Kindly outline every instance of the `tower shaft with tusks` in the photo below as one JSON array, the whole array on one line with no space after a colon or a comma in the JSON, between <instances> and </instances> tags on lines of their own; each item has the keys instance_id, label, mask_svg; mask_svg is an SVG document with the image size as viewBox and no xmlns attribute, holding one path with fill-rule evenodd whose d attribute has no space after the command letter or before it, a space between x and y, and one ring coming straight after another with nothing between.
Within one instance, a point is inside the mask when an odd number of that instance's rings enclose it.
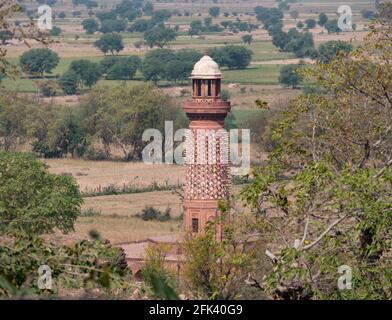
<instances>
[{"instance_id":1,"label":"tower shaft with tusks","mask_svg":"<svg viewBox=\"0 0 392 320\"><path fill-rule=\"evenodd\" d=\"M230 109L230 102L221 99L221 72L217 63L206 54L195 65L191 75L192 83L192 99L185 101L183 107L190 121L188 136L186 138L186 176L184 202L184 220L185 230L195 235L204 232L207 223L218 219L215 225L216 240L222 239L222 230L220 219L219 202L229 196L230 188L229 143L228 135L224 129L224 121Z\"/></svg>"}]
</instances>

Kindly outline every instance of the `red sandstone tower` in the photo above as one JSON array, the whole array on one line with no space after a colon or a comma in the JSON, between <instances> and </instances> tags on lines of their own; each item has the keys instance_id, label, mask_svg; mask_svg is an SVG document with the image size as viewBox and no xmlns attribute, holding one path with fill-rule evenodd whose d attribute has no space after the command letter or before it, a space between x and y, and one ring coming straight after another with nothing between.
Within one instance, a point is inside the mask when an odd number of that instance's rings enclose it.
<instances>
[{"instance_id":1,"label":"red sandstone tower","mask_svg":"<svg viewBox=\"0 0 392 320\"><path fill-rule=\"evenodd\" d=\"M183 107L190 121L189 129L191 133L187 136L186 159L186 177L184 203L184 220L185 230L197 234L204 231L207 223L216 219L219 215L219 201L228 197L230 193L230 168L228 158L228 135L223 129L225 117L230 110L230 102L222 100L220 96L221 88L221 72L217 63L206 54L195 65L191 75L193 92L191 100L185 101ZM222 237L221 223L217 223L215 229L216 237L219 241Z\"/></svg>"}]
</instances>

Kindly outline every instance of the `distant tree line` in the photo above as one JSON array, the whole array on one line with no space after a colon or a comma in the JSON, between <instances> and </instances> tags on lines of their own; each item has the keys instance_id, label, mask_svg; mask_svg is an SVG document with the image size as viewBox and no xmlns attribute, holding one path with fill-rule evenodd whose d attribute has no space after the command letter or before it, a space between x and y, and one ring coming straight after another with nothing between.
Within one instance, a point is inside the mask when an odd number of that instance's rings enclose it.
<instances>
[{"instance_id":1,"label":"distant tree line","mask_svg":"<svg viewBox=\"0 0 392 320\"><path fill-rule=\"evenodd\" d=\"M100 87L89 92L82 100L80 105L73 108L50 105L39 105L26 98L17 98L11 95L3 95L0 99L0 149L7 151L15 150L18 145L30 143L32 151L40 156L49 158L69 156L76 157L83 157L91 159L108 159L113 156L112 149L116 146L123 154L123 159L128 160L140 159L142 150L147 143L142 141L142 134L146 128L155 128L163 131L165 120L173 120L176 128L183 128L188 124L185 115L181 109L175 106L171 98L149 84L142 84L133 86Z\"/></svg>"},{"instance_id":2,"label":"distant tree line","mask_svg":"<svg viewBox=\"0 0 392 320\"><path fill-rule=\"evenodd\" d=\"M86 89L89 89L101 79L112 80L130 80L134 79L138 70L145 81L153 81L155 84L162 80L176 83L184 81L188 79L192 70L193 66L203 55L198 51L193 49L183 49L176 52L168 49L155 49L147 53L143 59L135 55L127 56L117 56L119 55L106 56L99 63L85 59L73 60L66 71L56 81L52 80L39 82L41 93L46 96L51 96L60 95L62 90L67 95L80 93ZM23 53L20 59L20 64L21 68L24 72L33 76L43 77L45 73L51 73L58 64L60 59L56 53L46 47L41 49L32 49ZM241 69L245 68L250 64L252 56L252 51L244 46L229 45L224 47L212 48L208 51L212 58L216 60L221 67L226 67L229 69Z\"/></svg>"},{"instance_id":3,"label":"distant tree line","mask_svg":"<svg viewBox=\"0 0 392 320\"><path fill-rule=\"evenodd\" d=\"M335 59L342 55L349 53L353 50L353 46L349 43L344 41L338 40L332 40L324 43L320 45L318 52L318 62L322 64L326 64L330 63ZM301 69L305 65L302 63L296 64L291 64L283 66L280 71L279 82L283 85L288 87L297 88L301 84L302 80ZM304 91L309 90L309 86L304 86Z\"/></svg>"},{"instance_id":4,"label":"distant tree line","mask_svg":"<svg viewBox=\"0 0 392 320\"><path fill-rule=\"evenodd\" d=\"M267 8L262 6L258 6L254 9L256 14L256 18L263 23L264 27L272 38L273 44L285 52L293 52L296 57L314 57L317 55L314 46L314 42L312 34L309 32L301 32L294 28L291 29L287 32L283 31L283 11L277 8Z\"/></svg>"}]
</instances>

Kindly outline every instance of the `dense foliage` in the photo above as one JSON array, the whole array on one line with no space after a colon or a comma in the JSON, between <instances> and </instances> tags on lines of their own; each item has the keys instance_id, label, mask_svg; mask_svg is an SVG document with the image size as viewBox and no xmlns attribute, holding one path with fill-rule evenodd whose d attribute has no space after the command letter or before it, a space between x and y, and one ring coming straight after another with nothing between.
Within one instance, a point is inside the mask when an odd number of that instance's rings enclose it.
<instances>
[{"instance_id":1,"label":"dense foliage","mask_svg":"<svg viewBox=\"0 0 392 320\"><path fill-rule=\"evenodd\" d=\"M0 213L1 230L14 231L23 231L27 233L32 233L39 234L52 232L56 228L64 232L72 230L74 221L80 211L80 207L82 200L76 183L71 177L54 175L47 172L47 168L44 163L34 159L31 155L1 152L0 155Z\"/></svg>"},{"instance_id":2,"label":"dense foliage","mask_svg":"<svg viewBox=\"0 0 392 320\"><path fill-rule=\"evenodd\" d=\"M342 55L331 61L306 70L305 75L323 89L318 93L304 94L293 100L283 118L275 127L272 136L275 142L275 147L269 157L268 165L254 170L255 182L243 190L243 197L252 205L258 221L252 230L270 239L270 250L266 252L271 261L271 271L261 280L262 275L253 281L276 298L285 299L391 299L392 193L392 133L391 129L392 55L390 19L381 19L371 27L371 32L363 45L350 53ZM340 266L347 266L352 274L352 289L338 288Z\"/></svg>"}]
</instances>

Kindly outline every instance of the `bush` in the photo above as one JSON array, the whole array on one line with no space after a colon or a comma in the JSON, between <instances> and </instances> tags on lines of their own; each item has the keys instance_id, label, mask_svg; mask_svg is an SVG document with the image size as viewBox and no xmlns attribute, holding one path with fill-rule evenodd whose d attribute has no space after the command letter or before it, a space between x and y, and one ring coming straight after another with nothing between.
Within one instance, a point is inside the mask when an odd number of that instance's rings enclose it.
<instances>
[{"instance_id":1,"label":"bush","mask_svg":"<svg viewBox=\"0 0 392 320\"><path fill-rule=\"evenodd\" d=\"M51 294L56 295L60 291L80 289L94 289L95 295L124 293L127 289L127 284L131 279L131 273L127 265L124 251L120 248L112 246L108 241L78 241L68 246L47 242L39 237L32 237L21 235L12 240L0 245L0 260L2 264L0 271L0 297L13 298L43 294L47 297ZM37 269L43 265L49 265L51 269L52 283L52 290L42 290L38 288L36 281L30 281L37 278Z\"/></svg>"},{"instance_id":2,"label":"bush","mask_svg":"<svg viewBox=\"0 0 392 320\"><path fill-rule=\"evenodd\" d=\"M306 18L305 23L308 29L311 29L315 28L317 22L315 21L317 20L311 19L307 19Z\"/></svg>"},{"instance_id":3,"label":"bush","mask_svg":"<svg viewBox=\"0 0 392 320\"><path fill-rule=\"evenodd\" d=\"M171 216L170 214L171 210L172 209L168 208L163 212L162 212L158 209L154 208L150 206L146 206L141 212L136 214L136 217L140 218L145 221L150 221L155 220L162 221L162 222L171 220Z\"/></svg>"},{"instance_id":4,"label":"bush","mask_svg":"<svg viewBox=\"0 0 392 320\"><path fill-rule=\"evenodd\" d=\"M279 79L279 82L285 86L290 86L294 88L301 82L301 78L299 74L298 76L297 69L298 71L298 65L292 64L288 65L286 65L281 68Z\"/></svg>"},{"instance_id":5,"label":"bush","mask_svg":"<svg viewBox=\"0 0 392 320\"><path fill-rule=\"evenodd\" d=\"M231 95L229 91L225 89L224 88L221 92L221 96L222 100L225 100L226 101L230 99Z\"/></svg>"},{"instance_id":6,"label":"bush","mask_svg":"<svg viewBox=\"0 0 392 320\"><path fill-rule=\"evenodd\" d=\"M53 36L60 36L62 31L62 29L56 26L53 26L53 27L50 32L50 35Z\"/></svg>"},{"instance_id":7,"label":"bush","mask_svg":"<svg viewBox=\"0 0 392 320\"><path fill-rule=\"evenodd\" d=\"M79 89L80 76L74 71L72 70L68 70L60 77L58 81L61 88L64 92L64 93L68 95L72 95L78 93Z\"/></svg>"},{"instance_id":8,"label":"bush","mask_svg":"<svg viewBox=\"0 0 392 320\"><path fill-rule=\"evenodd\" d=\"M51 80L47 81L43 81L38 84L41 94L46 97L52 97L56 96L61 95L62 91L62 90L58 82Z\"/></svg>"},{"instance_id":9,"label":"bush","mask_svg":"<svg viewBox=\"0 0 392 320\"><path fill-rule=\"evenodd\" d=\"M145 258L145 264L142 270L142 275L145 282L150 286L153 291L152 295L153 295L162 299L171 300L175 299L175 301L179 299L176 292L172 289L177 287L177 283L175 275L171 272L165 268L165 258L171 248L167 245L163 244L159 244L157 245L147 247Z\"/></svg>"},{"instance_id":10,"label":"bush","mask_svg":"<svg viewBox=\"0 0 392 320\"><path fill-rule=\"evenodd\" d=\"M101 215L101 211L96 211L96 210L92 208L88 208L88 209L82 211L80 215L81 216L86 217L99 216Z\"/></svg>"}]
</instances>

